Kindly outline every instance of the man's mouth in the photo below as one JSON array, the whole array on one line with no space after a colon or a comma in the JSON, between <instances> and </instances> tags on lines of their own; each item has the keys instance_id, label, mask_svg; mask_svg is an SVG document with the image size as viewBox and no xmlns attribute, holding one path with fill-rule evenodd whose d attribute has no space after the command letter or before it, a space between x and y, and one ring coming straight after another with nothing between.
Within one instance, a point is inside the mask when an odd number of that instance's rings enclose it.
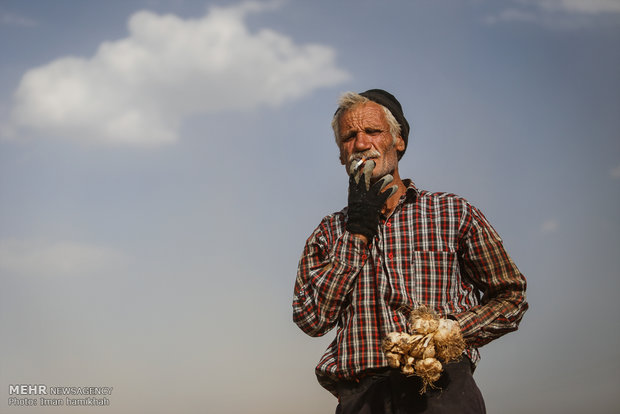
<instances>
[{"instance_id":1,"label":"man's mouth","mask_svg":"<svg viewBox=\"0 0 620 414\"><path fill-rule=\"evenodd\" d=\"M355 160L351 163L350 169L353 171L355 171L357 170L366 162L367 158L363 157L362 158Z\"/></svg>"},{"instance_id":2,"label":"man's mouth","mask_svg":"<svg viewBox=\"0 0 620 414\"><path fill-rule=\"evenodd\" d=\"M355 171L362 167L366 161L371 160L375 160L379 158L381 156L377 155L373 155L371 156L364 156L357 158L357 157L352 160L349 165L350 165L350 169L351 171Z\"/></svg>"}]
</instances>

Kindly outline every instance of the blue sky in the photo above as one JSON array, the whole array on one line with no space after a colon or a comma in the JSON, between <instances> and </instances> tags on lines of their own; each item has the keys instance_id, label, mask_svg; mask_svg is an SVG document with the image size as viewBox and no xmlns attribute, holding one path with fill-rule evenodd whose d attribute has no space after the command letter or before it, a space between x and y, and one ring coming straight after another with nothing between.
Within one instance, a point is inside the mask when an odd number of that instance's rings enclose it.
<instances>
[{"instance_id":1,"label":"blue sky","mask_svg":"<svg viewBox=\"0 0 620 414\"><path fill-rule=\"evenodd\" d=\"M490 412L607 413L620 409L614 394L620 385L620 352L617 257L620 245L620 2L616 0L324 1L227 2L138 0L111 2L1 0L0 5L0 309L3 355L0 372L3 413L64 413L68 409L8 407L8 384L114 386L107 412L333 413L336 400L316 383L312 369L333 337L307 338L291 321L291 298L297 264L304 242L323 216L345 205L347 180L329 126L339 94L381 87L396 94L412 127L408 149L400 164L401 176L412 178L420 188L458 193L481 209L500 233L511 256L528 279L530 306L520 330L484 347L476 376Z\"/></svg>"}]
</instances>

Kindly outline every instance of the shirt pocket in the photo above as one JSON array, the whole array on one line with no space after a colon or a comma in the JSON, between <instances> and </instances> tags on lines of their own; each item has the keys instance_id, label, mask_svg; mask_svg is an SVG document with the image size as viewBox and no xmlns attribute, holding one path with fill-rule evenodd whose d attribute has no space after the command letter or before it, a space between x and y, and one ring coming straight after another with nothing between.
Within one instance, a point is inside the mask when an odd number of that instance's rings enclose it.
<instances>
[{"instance_id":1,"label":"shirt pocket","mask_svg":"<svg viewBox=\"0 0 620 414\"><path fill-rule=\"evenodd\" d=\"M450 313L454 310L457 300L459 281L459 269L457 256L455 251L423 251L412 251L411 264L412 277L410 282L414 285L410 287L414 290L415 306L425 305L443 315Z\"/></svg>"}]
</instances>

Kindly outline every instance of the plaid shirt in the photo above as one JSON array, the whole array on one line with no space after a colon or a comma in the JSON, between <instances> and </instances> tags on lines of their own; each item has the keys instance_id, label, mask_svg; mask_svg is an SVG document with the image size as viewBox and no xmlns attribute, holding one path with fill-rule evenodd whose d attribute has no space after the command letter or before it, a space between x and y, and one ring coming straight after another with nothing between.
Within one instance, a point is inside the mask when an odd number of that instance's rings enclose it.
<instances>
[{"instance_id":1,"label":"plaid shirt","mask_svg":"<svg viewBox=\"0 0 620 414\"><path fill-rule=\"evenodd\" d=\"M526 281L503 248L501 239L480 211L458 196L445 193L433 193L417 189L412 182L405 180L407 190L390 216L381 218L378 234L367 246L358 238L345 231L346 209L325 217L307 241L299 264L293 299L293 319L302 330L312 336L322 336L337 325L336 337L315 368L319 383L334 393L334 383L340 379L355 379L363 376L365 370L387 367L380 343L388 332L405 331L408 311L424 304L441 315L457 318L468 347L467 353L475 364L479 359L478 347L504 334L515 330L528 306L525 300Z\"/></svg>"}]
</instances>

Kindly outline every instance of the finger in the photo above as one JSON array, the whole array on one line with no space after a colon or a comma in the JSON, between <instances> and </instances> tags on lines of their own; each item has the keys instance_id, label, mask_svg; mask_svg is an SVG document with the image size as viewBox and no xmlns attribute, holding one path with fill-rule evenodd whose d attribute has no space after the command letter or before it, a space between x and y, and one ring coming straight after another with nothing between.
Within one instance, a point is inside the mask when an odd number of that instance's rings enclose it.
<instances>
[{"instance_id":1,"label":"finger","mask_svg":"<svg viewBox=\"0 0 620 414\"><path fill-rule=\"evenodd\" d=\"M361 177L362 169L360 168L362 164L355 165L358 160L356 161L354 160L351 164L350 169L349 167L350 175L349 173L350 180L351 182L351 180L355 182L355 184L359 183L360 177Z\"/></svg>"},{"instance_id":2,"label":"finger","mask_svg":"<svg viewBox=\"0 0 620 414\"><path fill-rule=\"evenodd\" d=\"M349 190L351 190L357 183L356 184L356 179L355 174L351 174L349 177Z\"/></svg>"},{"instance_id":3,"label":"finger","mask_svg":"<svg viewBox=\"0 0 620 414\"><path fill-rule=\"evenodd\" d=\"M349 168L352 174L353 173L358 171L358 170L363 164L365 160L364 158L360 158L352 161Z\"/></svg>"},{"instance_id":4,"label":"finger","mask_svg":"<svg viewBox=\"0 0 620 414\"><path fill-rule=\"evenodd\" d=\"M381 202L385 203L390 197L396 193L398 189L398 185L393 185L395 186L392 186L386 190L378 193L378 198Z\"/></svg>"},{"instance_id":5,"label":"finger","mask_svg":"<svg viewBox=\"0 0 620 414\"><path fill-rule=\"evenodd\" d=\"M352 176L356 184L360 184L359 183L363 174L363 170L362 168L358 168L357 170L353 172Z\"/></svg>"},{"instance_id":6,"label":"finger","mask_svg":"<svg viewBox=\"0 0 620 414\"><path fill-rule=\"evenodd\" d=\"M389 188L389 189L384 192L387 193L388 193L386 199L388 199L398 191L398 187L399 186L395 185Z\"/></svg>"},{"instance_id":7,"label":"finger","mask_svg":"<svg viewBox=\"0 0 620 414\"><path fill-rule=\"evenodd\" d=\"M380 187L380 191L383 191L385 187L393 181L393 176L390 174L388 174L384 176L374 185L379 185Z\"/></svg>"},{"instance_id":8,"label":"finger","mask_svg":"<svg viewBox=\"0 0 620 414\"><path fill-rule=\"evenodd\" d=\"M364 176L365 182L366 190L370 190L370 181L372 176L372 172L376 164L373 160L368 160L364 165L362 172Z\"/></svg>"}]
</instances>

